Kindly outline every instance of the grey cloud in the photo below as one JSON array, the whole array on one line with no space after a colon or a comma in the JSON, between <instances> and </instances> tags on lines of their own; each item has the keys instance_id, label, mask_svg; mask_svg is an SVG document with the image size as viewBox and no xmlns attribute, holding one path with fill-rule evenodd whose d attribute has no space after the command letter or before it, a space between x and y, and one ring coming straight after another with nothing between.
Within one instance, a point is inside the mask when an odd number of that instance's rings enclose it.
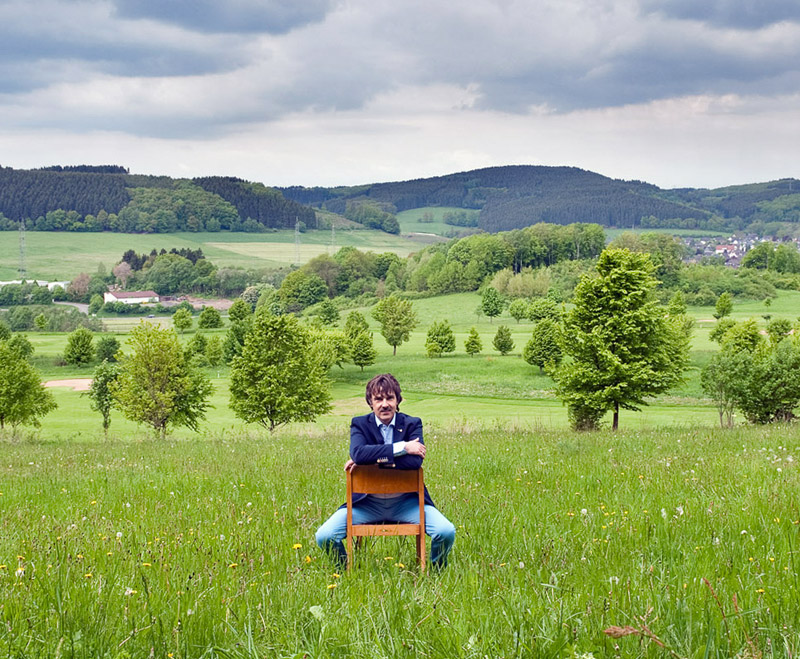
<instances>
[{"instance_id":1,"label":"grey cloud","mask_svg":"<svg viewBox=\"0 0 800 659\"><path fill-rule=\"evenodd\" d=\"M192 30L209 33L225 32L282 34L294 29L323 19L331 8L334 0L112 0L118 15L125 18L145 18L177 25Z\"/></svg>"},{"instance_id":2,"label":"grey cloud","mask_svg":"<svg viewBox=\"0 0 800 659\"><path fill-rule=\"evenodd\" d=\"M643 6L647 11L659 12L671 18L701 21L718 26L754 30L783 21L800 21L800 4L795 0L644 0Z\"/></svg>"}]
</instances>

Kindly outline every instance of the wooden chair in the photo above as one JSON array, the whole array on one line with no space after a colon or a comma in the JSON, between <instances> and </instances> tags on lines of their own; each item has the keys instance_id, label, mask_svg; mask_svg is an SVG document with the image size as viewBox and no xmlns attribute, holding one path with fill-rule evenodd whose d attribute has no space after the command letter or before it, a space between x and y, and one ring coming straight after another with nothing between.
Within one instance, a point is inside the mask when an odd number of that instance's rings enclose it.
<instances>
[{"instance_id":1,"label":"wooden chair","mask_svg":"<svg viewBox=\"0 0 800 659\"><path fill-rule=\"evenodd\" d=\"M425 573L426 563L424 489L423 470L407 470L380 468L376 465L360 465L347 474L347 569L350 569L352 562L353 538L361 538L365 536L416 536L417 554L421 572ZM418 495L419 509L419 524L384 523L380 524L352 524L352 501L354 493L375 494L397 494L415 491Z\"/></svg>"}]
</instances>

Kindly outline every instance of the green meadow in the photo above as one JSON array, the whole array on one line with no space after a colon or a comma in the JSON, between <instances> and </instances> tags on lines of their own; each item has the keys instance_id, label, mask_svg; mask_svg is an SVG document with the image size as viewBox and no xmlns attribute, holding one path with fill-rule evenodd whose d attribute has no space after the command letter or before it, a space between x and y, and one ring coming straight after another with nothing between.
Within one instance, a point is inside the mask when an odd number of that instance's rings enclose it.
<instances>
[{"instance_id":1,"label":"green meadow","mask_svg":"<svg viewBox=\"0 0 800 659\"><path fill-rule=\"evenodd\" d=\"M25 232L25 260L28 279L70 280L81 272L95 272L100 265L109 270L118 262L125 251L132 249L139 253L149 253L152 249L201 248L207 258L219 267L268 268L289 266L296 262L295 233L289 229L271 233L240 233L232 232L153 234ZM354 230L332 232L320 230L301 233L297 262L303 263L320 254L333 253L344 246L353 246L362 250L380 252L389 251L405 257L425 243L376 231ZM0 232L0 280L17 279L20 259L19 239L17 232Z\"/></svg>"},{"instance_id":2,"label":"green meadow","mask_svg":"<svg viewBox=\"0 0 800 659\"><path fill-rule=\"evenodd\" d=\"M379 358L372 367L332 367L332 410L314 423L290 425L273 433L240 422L228 407L228 367L206 369L216 389L200 434L180 428L161 441L115 412L107 440L85 394L62 385L51 388L60 407L43 419L41 429L6 433L0 444L0 656L109 658L404 657L722 658L791 657L800 653L800 564L796 564L800 508L798 504L800 437L795 426L718 428L717 411L700 390L699 371L717 347L707 336L715 324L710 307L689 308L696 322L686 383L637 412L621 412L621 431L580 434L568 430L566 411L552 392L553 381L520 358L533 323L478 315L479 295L466 293L413 301L420 324L394 357L366 308ZM435 502L458 528L451 564L441 573L421 574L414 562L414 542L383 538L364 543L352 572L341 573L314 545L314 531L343 500L349 417L369 411L362 395L368 377L389 370L403 385L402 410L425 420L426 480ZM57 366L67 335L31 332L35 364L46 381L90 378L92 368ZM771 304L734 302L734 319L798 318L800 293L781 291ZM449 319L456 333L457 353L436 359L425 357L425 334L432 321ZM255 235L228 234L242 240L215 253L211 242L194 242L217 264L221 254L250 268L259 257L247 255ZM124 236L128 244L106 244L100 257L107 267L128 247L147 252L159 236ZM516 348L506 357L493 350L492 339L500 323L510 326ZM123 345L136 318L102 319ZM484 351L474 358L464 354L464 341L471 326L478 328ZM13 270L14 250L4 241L0 266ZM283 253L294 250L293 234L286 232ZM68 260L54 243L50 259ZM221 234L181 234L186 241ZM97 268L85 254L83 270ZM61 267L41 257L39 267ZM256 235L276 242L276 233Z\"/></svg>"}]
</instances>

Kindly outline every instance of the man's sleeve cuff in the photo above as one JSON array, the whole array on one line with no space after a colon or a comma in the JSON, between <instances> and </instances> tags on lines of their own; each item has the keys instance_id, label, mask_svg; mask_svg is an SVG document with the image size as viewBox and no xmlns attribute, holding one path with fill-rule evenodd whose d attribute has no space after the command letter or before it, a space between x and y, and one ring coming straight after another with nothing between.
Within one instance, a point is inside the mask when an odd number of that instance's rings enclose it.
<instances>
[{"instance_id":1,"label":"man's sleeve cuff","mask_svg":"<svg viewBox=\"0 0 800 659\"><path fill-rule=\"evenodd\" d=\"M396 457L401 456L406 454L405 447L406 443L405 441L393 442L393 455Z\"/></svg>"}]
</instances>

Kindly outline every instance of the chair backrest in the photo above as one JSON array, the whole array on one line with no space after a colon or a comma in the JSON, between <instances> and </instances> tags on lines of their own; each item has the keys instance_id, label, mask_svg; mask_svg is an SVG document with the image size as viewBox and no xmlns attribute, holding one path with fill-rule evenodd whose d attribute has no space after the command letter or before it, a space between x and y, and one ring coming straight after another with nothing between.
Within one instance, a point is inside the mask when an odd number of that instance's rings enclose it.
<instances>
[{"instance_id":1,"label":"chair backrest","mask_svg":"<svg viewBox=\"0 0 800 659\"><path fill-rule=\"evenodd\" d=\"M423 470L405 470L381 468L376 465L362 465L356 467L347 474L348 488L348 498L352 493L375 494L385 494L415 492L424 492Z\"/></svg>"}]
</instances>

